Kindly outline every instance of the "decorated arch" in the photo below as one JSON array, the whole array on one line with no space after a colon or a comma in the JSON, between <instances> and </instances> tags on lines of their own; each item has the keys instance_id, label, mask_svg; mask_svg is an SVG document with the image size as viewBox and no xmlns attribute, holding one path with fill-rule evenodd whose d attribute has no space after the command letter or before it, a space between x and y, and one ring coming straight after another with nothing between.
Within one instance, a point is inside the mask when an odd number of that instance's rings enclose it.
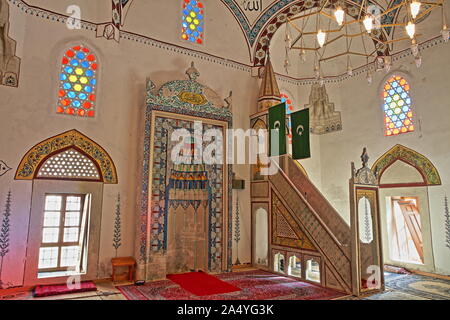
<instances>
[{"instance_id":1,"label":"decorated arch","mask_svg":"<svg viewBox=\"0 0 450 320\"><path fill-rule=\"evenodd\" d=\"M269 10L265 13L266 17L266 24L260 29L253 45L253 60L254 66L259 66L264 65L264 62L269 51L271 41L278 29L290 19L302 13L315 8L319 8L325 5L323 1L305 0L296 0L292 1L285 1L285 6L283 6L277 11ZM382 47L377 44L387 41L387 34L389 31L384 28L380 31L376 30L372 34L374 47L377 52L377 54L381 56L390 54L389 47ZM360 7L360 4L350 0L346 0L347 6L349 7L347 14L356 20L364 9ZM384 23L393 22L393 17L388 16L381 22ZM334 4L330 2L325 4L328 7L334 7Z\"/></svg>"},{"instance_id":2,"label":"decorated arch","mask_svg":"<svg viewBox=\"0 0 450 320\"><path fill-rule=\"evenodd\" d=\"M412 166L418 170L422 176L426 185L430 186L437 185L441 185L441 179L438 171L431 161L423 155L417 152L402 145L398 144L392 148L384 154L376 161L372 167L372 171L376 173L379 184L384 171L389 167L398 160L402 161Z\"/></svg>"},{"instance_id":3,"label":"decorated arch","mask_svg":"<svg viewBox=\"0 0 450 320\"><path fill-rule=\"evenodd\" d=\"M58 155L62 155L66 156L68 152L72 155L76 156L88 163L87 169L91 170L96 181L100 181L106 184L118 184L118 179L116 169L112 159L106 151L101 146L78 131L74 129L44 140L33 147L28 151L22 159L15 175L15 180L31 180L41 178L40 169L48 165L48 160L52 160ZM78 177L72 180L79 180L80 177ZM84 179L87 180L95 180L93 179Z\"/></svg>"}]
</instances>

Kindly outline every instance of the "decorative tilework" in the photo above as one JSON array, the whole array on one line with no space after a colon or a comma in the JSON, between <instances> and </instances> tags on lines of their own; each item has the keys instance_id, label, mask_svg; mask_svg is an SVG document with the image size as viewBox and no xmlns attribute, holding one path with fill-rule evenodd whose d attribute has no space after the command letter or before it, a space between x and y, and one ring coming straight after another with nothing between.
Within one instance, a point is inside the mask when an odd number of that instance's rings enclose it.
<instances>
[{"instance_id":1,"label":"decorative tilework","mask_svg":"<svg viewBox=\"0 0 450 320\"><path fill-rule=\"evenodd\" d=\"M317 250L289 213L275 193L272 193L272 243L276 245L286 246L291 247L308 250L317 251Z\"/></svg>"},{"instance_id":2,"label":"decorative tilework","mask_svg":"<svg viewBox=\"0 0 450 320\"><path fill-rule=\"evenodd\" d=\"M235 0L222 0L223 3L228 6L235 16L239 22L241 26L244 31L246 38L252 47L256 39L262 28L267 22L267 21L283 8L287 5L299 0L284 0L276 1L272 6L268 8L265 12L255 23L252 27L249 24L247 19L245 15L239 7L235 2Z\"/></svg>"},{"instance_id":3,"label":"decorative tilework","mask_svg":"<svg viewBox=\"0 0 450 320\"><path fill-rule=\"evenodd\" d=\"M183 128L193 132L194 121L172 119L156 116L154 124L155 128L153 140L153 160L150 216L151 224L150 246L152 252L167 251L167 231L168 213L170 206L170 178L169 173L171 168L169 168L170 162L169 158L171 154L170 137L173 130ZM208 246L209 258L208 264L210 270L219 271L221 270L223 227L221 222L223 214L223 179L224 171L223 165L209 165L205 167L208 178L208 215L209 225ZM205 124L203 125L204 130L213 129L221 129L221 127Z\"/></svg>"},{"instance_id":4,"label":"decorative tilework","mask_svg":"<svg viewBox=\"0 0 450 320\"><path fill-rule=\"evenodd\" d=\"M157 48L173 53L180 54L223 66L224 66L250 74L251 72L251 66L241 63L195 50L174 45L157 40L150 37L121 30L120 33L120 38ZM11 4L15 6L22 12L29 15L49 21L66 24L68 19L67 16L49 11L42 8L30 6L21 0L6 0ZM339 83L348 79L354 77L364 74L368 71L375 71L377 63L373 62L368 64L354 69L353 75L350 76L345 72L339 75L324 77L324 83ZM310 85L317 82L315 78L295 78L287 76L277 75L278 80L295 85ZM419 50L422 51L444 43L441 35L439 34L419 44ZM392 62L403 59L412 55L411 49L407 48L399 52L392 54ZM81 28L96 33L101 24L97 24L89 21L81 21ZM232 0L221 0L223 1L232 2Z\"/></svg>"},{"instance_id":5,"label":"decorative tilework","mask_svg":"<svg viewBox=\"0 0 450 320\"><path fill-rule=\"evenodd\" d=\"M232 117L230 110L223 106L223 101L210 89L193 80L177 80L165 83L155 95L152 91L147 91L147 104L152 104L155 110L159 109L167 111L215 119L229 122ZM202 98L199 104L188 103L186 99L183 99L183 93L190 93Z\"/></svg>"},{"instance_id":6,"label":"decorative tilework","mask_svg":"<svg viewBox=\"0 0 450 320\"><path fill-rule=\"evenodd\" d=\"M401 160L413 166L421 173L425 180L426 184L430 186L435 185L441 185L441 179L439 175L438 171L431 161L421 154L415 151L404 146L398 144L392 148L376 161L372 167L372 171L376 174L379 180L380 180L382 173L392 164L397 160Z\"/></svg>"},{"instance_id":7,"label":"decorative tilework","mask_svg":"<svg viewBox=\"0 0 450 320\"><path fill-rule=\"evenodd\" d=\"M111 158L105 150L99 145L78 131L76 130L71 130L54 137L47 139L41 142L28 151L21 161L16 173L15 180L31 180L35 178L37 171L46 160L53 155L71 148L78 150L89 156L99 169L102 177L102 181L106 184L118 184L118 179L116 169L114 164Z\"/></svg>"},{"instance_id":8,"label":"decorative tilework","mask_svg":"<svg viewBox=\"0 0 450 320\"><path fill-rule=\"evenodd\" d=\"M345 283L346 290L350 291L351 285L351 259L348 246L344 246L333 236L330 233L316 213L311 208L308 204L310 197L309 195L307 203L292 186L287 178L280 173L268 177L272 187L272 213L274 210L274 204L279 211L284 207L301 227L309 239L314 239L314 244L323 257L327 259L329 264L339 276L341 280ZM281 203L280 199L291 199L290 203Z\"/></svg>"},{"instance_id":9,"label":"decorative tilework","mask_svg":"<svg viewBox=\"0 0 450 320\"><path fill-rule=\"evenodd\" d=\"M151 137L152 116L153 112L161 111L174 114L191 116L200 121L206 119L218 120L226 123L228 128L232 128L232 116L231 111L223 106L223 102L214 91L198 83L195 79L200 75L192 65L187 73L190 80L177 80L166 83L157 92L153 90L157 87L149 80L147 84L147 102L145 132L141 211L141 223L139 239L140 263L147 263L151 255L165 251L167 247L167 222L169 203L168 175L169 169L167 160L171 152L168 138L172 129L180 127L193 131L193 121L169 118L159 115L155 116L154 131L155 136ZM228 206L228 211L224 213L223 198L224 194L223 181L225 169L222 165L211 165L206 167L207 175L209 179L208 186L209 215L208 266L211 271L222 271L222 254L224 245L226 245L228 259L226 264L227 270L231 270L232 220L232 166L228 165ZM215 128L222 129L222 127L204 123L204 130ZM222 223L223 214L227 214L228 227L224 228ZM227 232L228 243L222 243L226 235L222 232ZM149 182L150 172L152 172L151 188ZM153 159L153 167L150 168L150 159Z\"/></svg>"}]
</instances>

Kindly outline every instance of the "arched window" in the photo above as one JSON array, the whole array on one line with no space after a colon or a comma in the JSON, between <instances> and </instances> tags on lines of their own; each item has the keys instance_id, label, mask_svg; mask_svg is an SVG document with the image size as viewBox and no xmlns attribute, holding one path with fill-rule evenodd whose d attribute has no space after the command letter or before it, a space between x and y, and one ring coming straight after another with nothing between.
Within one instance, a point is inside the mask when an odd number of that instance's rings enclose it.
<instances>
[{"instance_id":1,"label":"arched window","mask_svg":"<svg viewBox=\"0 0 450 320\"><path fill-rule=\"evenodd\" d=\"M414 125L412 107L412 102L410 94L410 87L406 79L398 75L394 75L388 79L384 86L383 99L384 97L384 111L385 115L384 119L385 125L385 136L391 136L414 131Z\"/></svg>"},{"instance_id":2,"label":"arched window","mask_svg":"<svg viewBox=\"0 0 450 320\"><path fill-rule=\"evenodd\" d=\"M37 178L42 179L57 179L95 181L102 181L98 169L92 160L75 149L71 148L67 150L57 154L51 157L44 162L38 171Z\"/></svg>"},{"instance_id":3,"label":"arched window","mask_svg":"<svg viewBox=\"0 0 450 320\"><path fill-rule=\"evenodd\" d=\"M95 112L96 92L98 63L95 55L86 47L82 45L78 45L71 48L66 51L62 59L61 67L61 71L59 76L60 82L58 94L59 97L57 109L57 113L83 117L95 117Z\"/></svg>"},{"instance_id":4,"label":"arched window","mask_svg":"<svg viewBox=\"0 0 450 320\"><path fill-rule=\"evenodd\" d=\"M182 31L182 39L191 42L201 44L204 42L204 7L202 1L198 0L183 0L183 8Z\"/></svg>"},{"instance_id":5,"label":"arched window","mask_svg":"<svg viewBox=\"0 0 450 320\"><path fill-rule=\"evenodd\" d=\"M281 253L276 253L274 256L274 270L275 272L284 273L285 271L285 258L283 254Z\"/></svg>"},{"instance_id":6,"label":"arched window","mask_svg":"<svg viewBox=\"0 0 450 320\"><path fill-rule=\"evenodd\" d=\"M318 282L319 283L321 282L320 277L320 264L315 259L311 258L306 261L306 279L310 281Z\"/></svg>"}]
</instances>

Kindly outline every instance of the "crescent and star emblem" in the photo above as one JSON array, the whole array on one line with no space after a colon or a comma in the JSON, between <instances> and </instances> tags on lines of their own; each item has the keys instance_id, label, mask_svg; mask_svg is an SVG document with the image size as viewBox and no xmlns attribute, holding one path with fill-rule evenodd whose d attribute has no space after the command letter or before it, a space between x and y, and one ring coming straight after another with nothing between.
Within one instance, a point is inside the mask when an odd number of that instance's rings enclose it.
<instances>
[{"instance_id":1,"label":"crescent and star emblem","mask_svg":"<svg viewBox=\"0 0 450 320\"><path fill-rule=\"evenodd\" d=\"M281 126L281 122L280 121L276 121L274 124L274 128L275 130L279 130Z\"/></svg>"}]
</instances>

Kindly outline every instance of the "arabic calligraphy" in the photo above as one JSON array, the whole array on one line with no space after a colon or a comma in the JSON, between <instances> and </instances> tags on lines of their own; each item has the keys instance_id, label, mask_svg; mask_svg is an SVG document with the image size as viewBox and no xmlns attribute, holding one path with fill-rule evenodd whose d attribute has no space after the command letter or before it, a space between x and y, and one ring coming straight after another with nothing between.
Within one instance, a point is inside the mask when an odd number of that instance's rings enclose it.
<instances>
[{"instance_id":1,"label":"arabic calligraphy","mask_svg":"<svg viewBox=\"0 0 450 320\"><path fill-rule=\"evenodd\" d=\"M263 10L263 0L243 0L242 3L242 4L244 11L254 11L259 12Z\"/></svg>"},{"instance_id":2,"label":"arabic calligraphy","mask_svg":"<svg viewBox=\"0 0 450 320\"><path fill-rule=\"evenodd\" d=\"M181 92L179 95L179 99L183 101L184 102L194 105L204 105L207 101L206 97L200 94L189 92Z\"/></svg>"}]
</instances>

